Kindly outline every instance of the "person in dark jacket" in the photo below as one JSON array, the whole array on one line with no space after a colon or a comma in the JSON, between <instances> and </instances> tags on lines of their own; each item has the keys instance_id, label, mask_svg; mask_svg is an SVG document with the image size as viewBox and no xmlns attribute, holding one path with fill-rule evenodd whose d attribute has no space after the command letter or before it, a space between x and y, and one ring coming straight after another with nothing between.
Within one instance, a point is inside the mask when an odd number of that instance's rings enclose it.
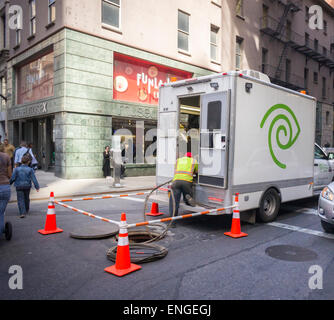
<instances>
[{"instance_id":1,"label":"person in dark jacket","mask_svg":"<svg viewBox=\"0 0 334 320\"><path fill-rule=\"evenodd\" d=\"M22 165L14 169L12 176L10 180L10 184L14 183L15 188L16 186L18 206L20 215L20 218L24 218L29 211L30 203L30 191L32 186L32 182L33 182L37 192L39 192L40 187L35 175L34 170L28 166L31 159L29 155L24 155L21 160Z\"/></svg>"},{"instance_id":2,"label":"person in dark jacket","mask_svg":"<svg viewBox=\"0 0 334 320\"><path fill-rule=\"evenodd\" d=\"M106 145L105 150L103 153L103 165L102 169L104 177L106 177L111 176L110 159L110 149L108 145L107 147Z\"/></svg>"}]
</instances>

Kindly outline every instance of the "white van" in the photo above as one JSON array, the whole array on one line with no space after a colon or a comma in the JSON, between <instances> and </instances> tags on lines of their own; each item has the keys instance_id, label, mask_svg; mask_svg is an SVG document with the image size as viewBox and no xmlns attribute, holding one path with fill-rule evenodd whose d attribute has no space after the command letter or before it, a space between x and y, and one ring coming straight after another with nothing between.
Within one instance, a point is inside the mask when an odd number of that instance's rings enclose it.
<instances>
[{"instance_id":1,"label":"white van","mask_svg":"<svg viewBox=\"0 0 334 320\"><path fill-rule=\"evenodd\" d=\"M165 84L160 89L157 149L157 185L173 179L176 160L190 150L198 161L199 173L194 183L194 196L197 202L213 208L227 207L233 205L234 193L239 193L239 204L241 213L249 213L251 209L257 209L258 217L265 222L275 220L281 203L313 196L315 192L327 184L327 180L333 178L333 173L324 163L329 163L319 146L314 147L315 137L316 98L272 84L266 75L251 71L242 73L233 71L228 73L212 75Z\"/></svg>"}]
</instances>

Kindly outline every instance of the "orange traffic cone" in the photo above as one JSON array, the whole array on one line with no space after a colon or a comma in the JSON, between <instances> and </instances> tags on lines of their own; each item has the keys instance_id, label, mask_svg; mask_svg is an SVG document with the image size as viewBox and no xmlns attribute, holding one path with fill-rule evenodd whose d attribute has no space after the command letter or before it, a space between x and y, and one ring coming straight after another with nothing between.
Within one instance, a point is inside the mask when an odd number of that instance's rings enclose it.
<instances>
[{"instance_id":1,"label":"orange traffic cone","mask_svg":"<svg viewBox=\"0 0 334 320\"><path fill-rule=\"evenodd\" d=\"M128 234L126 226L127 222L126 221L126 214L122 212L118 243L116 257L116 261L115 265L108 267L104 269L105 271L113 274L119 276L123 276L127 274L141 269L141 266L131 263L130 256L130 250L129 245Z\"/></svg>"},{"instance_id":2,"label":"orange traffic cone","mask_svg":"<svg viewBox=\"0 0 334 320\"><path fill-rule=\"evenodd\" d=\"M153 202L151 208L151 212L145 214L148 216L159 216L165 214L160 212L159 211L159 207L158 203Z\"/></svg>"},{"instance_id":3,"label":"orange traffic cone","mask_svg":"<svg viewBox=\"0 0 334 320\"><path fill-rule=\"evenodd\" d=\"M56 220L56 216L54 202L54 194L52 191L50 194L50 198L48 206L48 210L47 213L45 226L43 230L38 230L38 232L44 235L63 232L63 230L59 228L57 228Z\"/></svg>"},{"instance_id":4,"label":"orange traffic cone","mask_svg":"<svg viewBox=\"0 0 334 320\"><path fill-rule=\"evenodd\" d=\"M238 201L239 194L237 193L235 197L235 203L236 207L233 211L233 216L232 221L231 232L228 232L224 233L224 234L233 238L239 238L248 236L248 234L241 232L240 215L239 207L238 203L239 199Z\"/></svg>"}]
</instances>

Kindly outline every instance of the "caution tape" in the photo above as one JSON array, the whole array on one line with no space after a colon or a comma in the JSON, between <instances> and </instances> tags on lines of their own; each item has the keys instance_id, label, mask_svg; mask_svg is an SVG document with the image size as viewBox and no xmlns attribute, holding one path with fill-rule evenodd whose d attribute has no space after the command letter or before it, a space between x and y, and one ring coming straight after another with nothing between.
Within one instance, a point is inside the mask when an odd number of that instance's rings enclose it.
<instances>
[{"instance_id":1,"label":"caution tape","mask_svg":"<svg viewBox=\"0 0 334 320\"><path fill-rule=\"evenodd\" d=\"M174 217L170 217L157 220L154 220L143 222L131 224L127 224L126 227L129 228L148 225L157 223L166 222L183 219L190 218L198 216L210 214L210 213L226 211L228 209L234 208L237 206L235 205L224 208L218 208L210 210L183 215ZM54 203L58 205L62 206L75 212L82 214L91 218L99 219L100 220L109 223L120 225L120 222L109 219L104 218L82 210L72 207L54 199Z\"/></svg>"},{"instance_id":2,"label":"caution tape","mask_svg":"<svg viewBox=\"0 0 334 320\"><path fill-rule=\"evenodd\" d=\"M115 224L120 225L120 222L109 219L104 218L93 214L79 209L73 207L65 204L61 202L55 200L54 203L58 205L62 206L75 212L80 213L91 218L99 219L100 220L106 222Z\"/></svg>"},{"instance_id":3,"label":"caution tape","mask_svg":"<svg viewBox=\"0 0 334 320\"><path fill-rule=\"evenodd\" d=\"M172 220L177 220L195 217L196 216L205 215L216 212L220 212L225 211L228 209L234 208L237 206L235 205L224 208L218 208L210 210L199 212L195 212L197 213L183 215L174 217L170 217L157 220L154 220L143 222L131 224L127 224L127 228L137 227L139 226L143 226L156 223L174 221Z\"/></svg>"},{"instance_id":4,"label":"caution tape","mask_svg":"<svg viewBox=\"0 0 334 320\"><path fill-rule=\"evenodd\" d=\"M66 199L60 200L58 201L63 203L65 202L80 201L84 201L102 199L121 198L125 197L134 196L138 196L147 194L150 192L141 192L137 193L116 195L108 195L93 197L76 198L70 199Z\"/></svg>"}]
</instances>

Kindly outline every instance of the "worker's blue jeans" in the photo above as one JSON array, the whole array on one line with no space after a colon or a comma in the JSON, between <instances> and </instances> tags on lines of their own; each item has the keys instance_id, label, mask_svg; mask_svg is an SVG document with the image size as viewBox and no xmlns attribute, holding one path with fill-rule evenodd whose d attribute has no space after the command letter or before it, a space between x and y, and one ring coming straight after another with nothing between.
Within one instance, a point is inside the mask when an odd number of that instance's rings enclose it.
<instances>
[{"instance_id":1,"label":"worker's blue jeans","mask_svg":"<svg viewBox=\"0 0 334 320\"><path fill-rule=\"evenodd\" d=\"M31 188L16 188L17 194L17 199L19 211L20 215L24 215L27 213L28 213L30 205L30 192Z\"/></svg>"},{"instance_id":2,"label":"worker's blue jeans","mask_svg":"<svg viewBox=\"0 0 334 320\"><path fill-rule=\"evenodd\" d=\"M4 217L6 208L8 203L10 199L11 193L10 185L9 184L7 185L0 185L0 233L1 235L4 231L5 224L4 221Z\"/></svg>"}]
</instances>

